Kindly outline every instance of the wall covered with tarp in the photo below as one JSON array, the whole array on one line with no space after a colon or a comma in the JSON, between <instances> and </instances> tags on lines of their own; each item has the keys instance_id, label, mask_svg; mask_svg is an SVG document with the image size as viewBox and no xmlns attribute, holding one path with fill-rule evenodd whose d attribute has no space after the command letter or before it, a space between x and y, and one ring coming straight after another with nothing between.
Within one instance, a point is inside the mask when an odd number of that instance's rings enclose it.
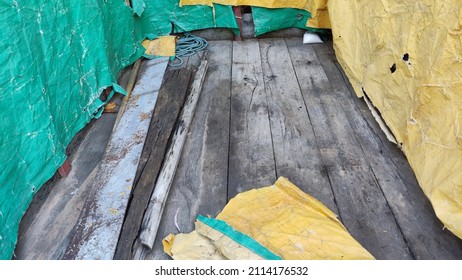
<instances>
[{"instance_id":1,"label":"wall covered with tarp","mask_svg":"<svg viewBox=\"0 0 462 280\"><path fill-rule=\"evenodd\" d=\"M329 9L332 25L336 54L342 66L345 70L358 96L366 94L378 109L404 151L422 188L430 200L438 216L445 226L462 239L462 0L435 1L431 0L399 1L395 0L329 0Z\"/></svg>"},{"instance_id":2,"label":"wall covered with tarp","mask_svg":"<svg viewBox=\"0 0 462 280\"><path fill-rule=\"evenodd\" d=\"M291 8L309 11L311 13L311 17L307 23L307 27L318 28L330 28L329 14L328 13L327 4L328 0L180 0L180 6L195 5L213 5L213 3L218 4L236 6L248 6L270 8L272 9L277 8Z\"/></svg>"},{"instance_id":3,"label":"wall covered with tarp","mask_svg":"<svg viewBox=\"0 0 462 280\"><path fill-rule=\"evenodd\" d=\"M119 71L131 63L142 54L139 42L142 36L135 31L131 10L121 1L107 1L86 0L73 2L65 1L0 1L0 16L2 20L0 31L0 62L3 68L0 78L1 93L0 100L0 156L2 163L0 174L0 259L10 258L15 245L17 232L20 220L34 194L50 178L65 159L65 148L72 138L94 115L102 103L99 97L103 89L115 82Z\"/></svg>"},{"instance_id":4,"label":"wall covered with tarp","mask_svg":"<svg viewBox=\"0 0 462 280\"><path fill-rule=\"evenodd\" d=\"M275 9L256 7L252 7L252 15L254 22L254 30L255 36L259 36L265 33L277 30L288 28L313 29L307 26L307 21L311 18L311 14L308 11L304 10L289 8L279 8ZM274 20L276 18L279 20Z\"/></svg>"},{"instance_id":5,"label":"wall covered with tarp","mask_svg":"<svg viewBox=\"0 0 462 280\"><path fill-rule=\"evenodd\" d=\"M178 33L209 28L227 28L232 30L236 33L239 32L232 8L228 6L223 6L218 4L209 6L199 5L201 6L179 6L179 0L144 0L146 6L142 11L141 16L136 18L136 21L139 25L139 29L150 38L162 35L168 35L172 33Z\"/></svg>"},{"instance_id":6,"label":"wall covered with tarp","mask_svg":"<svg viewBox=\"0 0 462 280\"><path fill-rule=\"evenodd\" d=\"M103 89L115 84L119 71L143 55L144 49L140 44L144 38L170 34L172 30L178 32L214 27L238 28L231 8L219 5L179 8L178 1L168 0L133 1L133 10L125 5L124 0L116 1L90 0L74 1L55 0L15 1L1 0L0 5L0 15L2 19L0 31L0 62L3 68L0 78L0 158L2 163L0 171L0 259L11 259L17 238L19 223L33 196L46 181L51 177L66 158L65 150L72 137L93 118L103 104L99 97Z\"/></svg>"}]
</instances>

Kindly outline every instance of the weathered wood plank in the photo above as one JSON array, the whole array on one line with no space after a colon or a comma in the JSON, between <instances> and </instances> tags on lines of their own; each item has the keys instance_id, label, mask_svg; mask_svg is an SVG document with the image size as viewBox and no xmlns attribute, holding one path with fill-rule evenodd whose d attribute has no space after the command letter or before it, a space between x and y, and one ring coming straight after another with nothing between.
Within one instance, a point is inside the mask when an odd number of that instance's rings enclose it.
<instances>
[{"instance_id":1,"label":"weathered wood plank","mask_svg":"<svg viewBox=\"0 0 462 280\"><path fill-rule=\"evenodd\" d=\"M203 60L196 74L191 87L191 91L186 101L168 152L167 153L161 170L159 174L153 194L152 194L148 208L145 213L142 224L140 235L140 242L152 250L162 216L166 200L168 196L184 145L195 111L198 100L202 90L202 86L207 70L208 64L207 60Z\"/></svg>"},{"instance_id":2,"label":"weathered wood plank","mask_svg":"<svg viewBox=\"0 0 462 280\"><path fill-rule=\"evenodd\" d=\"M150 196L153 191L158 174L160 170L167 147L168 141L171 135L180 112L186 98L187 93L192 71L191 69L182 68L177 70L168 70L165 75L158 97L141 157L129 206L117 247L116 253L114 259L132 259L132 248L140 228L144 213L148 205Z\"/></svg>"},{"instance_id":3,"label":"weathered wood plank","mask_svg":"<svg viewBox=\"0 0 462 280\"><path fill-rule=\"evenodd\" d=\"M207 59L209 63L209 68L188 138L185 145L168 201L166 205L156 241L153 250L146 255L145 259L170 259L163 251L161 239L171 233L188 232L192 231L198 214L215 217L223 208L227 202L228 147L229 143L229 119L231 84L231 71L232 41L211 41L207 50Z\"/></svg>"},{"instance_id":4,"label":"weathered wood plank","mask_svg":"<svg viewBox=\"0 0 462 280\"><path fill-rule=\"evenodd\" d=\"M70 172L69 176L60 179L53 188L46 200L38 211L33 221L25 230L18 242L15 253L17 259L48 260L60 259L66 250L69 240L69 236L77 222L79 218L80 212L87 196L91 191L92 182L94 181L98 165L104 155L105 148L108 142L116 116L115 114L103 114L92 126L75 153L71 163L73 167Z\"/></svg>"},{"instance_id":5,"label":"weathered wood plank","mask_svg":"<svg viewBox=\"0 0 462 280\"><path fill-rule=\"evenodd\" d=\"M64 256L65 259L113 259L118 239L135 175L157 96L168 61L164 58L145 62L147 66L141 76L134 90L123 115L110 139L104 158L98 168L98 175L92 185L92 192L85 202L78 222Z\"/></svg>"},{"instance_id":6,"label":"weathered wood plank","mask_svg":"<svg viewBox=\"0 0 462 280\"><path fill-rule=\"evenodd\" d=\"M354 132L358 135L357 139L365 153L374 156L366 157L385 196L403 233L411 252L416 259L462 259L462 241L448 231L443 229L443 225L436 217L430 203L420 188L416 179L404 155L395 144L389 142L376 123L363 101L357 98L347 80L336 63L334 55L328 45L318 45L314 47L321 64L333 88L333 93L342 106Z\"/></svg>"},{"instance_id":7,"label":"weathered wood plank","mask_svg":"<svg viewBox=\"0 0 462 280\"><path fill-rule=\"evenodd\" d=\"M317 147L314 133L297 80L286 45L283 39L269 39L260 41L264 80L267 94L272 136L278 176L286 177L303 190L321 201L333 211L338 213L329 179L322 162L321 155Z\"/></svg>"},{"instance_id":8,"label":"weathered wood plank","mask_svg":"<svg viewBox=\"0 0 462 280\"><path fill-rule=\"evenodd\" d=\"M299 42L287 39L287 43L292 60L315 132L317 141L332 184L336 200L343 223L353 236L378 259L410 259L412 256L404 240L400 229L379 186L353 131L338 99L334 96L332 87L311 45L303 45Z\"/></svg>"},{"instance_id":9,"label":"weathered wood plank","mask_svg":"<svg viewBox=\"0 0 462 280\"><path fill-rule=\"evenodd\" d=\"M228 190L228 199L232 198L239 193L253 188L271 185L276 179L276 174L269 120L265 88L263 79L259 45L257 40L233 41L233 55L231 101L230 138L229 163Z\"/></svg>"}]
</instances>

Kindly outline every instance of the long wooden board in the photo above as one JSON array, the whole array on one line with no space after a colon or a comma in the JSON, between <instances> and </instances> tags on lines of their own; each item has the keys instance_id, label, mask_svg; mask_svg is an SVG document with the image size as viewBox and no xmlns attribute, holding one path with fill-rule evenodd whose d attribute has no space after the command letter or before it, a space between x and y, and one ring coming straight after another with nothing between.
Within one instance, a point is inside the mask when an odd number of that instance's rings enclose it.
<instances>
[{"instance_id":1,"label":"long wooden board","mask_svg":"<svg viewBox=\"0 0 462 280\"><path fill-rule=\"evenodd\" d=\"M363 151L360 146L337 97L333 95L335 93L311 45L303 45L293 40L286 40L294 67L303 93L305 97L307 109L315 131L318 144L332 184L336 200L343 223L354 237L378 259L411 259L412 256L387 202L366 159L367 155Z\"/></svg>"},{"instance_id":2,"label":"long wooden board","mask_svg":"<svg viewBox=\"0 0 462 280\"><path fill-rule=\"evenodd\" d=\"M92 185L92 192L85 202L77 225L74 230L70 243L66 250L64 259L112 259L114 255L118 238L120 233L127 205L143 146L158 93L168 61L167 57L146 62L145 72L142 72L120 121L112 134L104 157L98 168L97 176Z\"/></svg>"},{"instance_id":3,"label":"long wooden board","mask_svg":"<svg viewBox=\"0 0 462 280\"><path fill-rule=\"evenodd\" d=\"M159 93L157 101L139 164L134 188L127 213L124 222L121 234L119 238L116 252L114 259L132 259L132 248L142 222L143 215L148 205L150 196L151 195L167 149L167 145L186 97L191 76L192 70L187 68L182 68L177 70L168 70L165 75L163 83Z\"/></svg>"},{"instance_id":4,"label":"long wooden board","mask_svg":"<svg viewBox=\"0 0 462 280\"><path fill-rule=\"evenodd\" d=\"M268 102L271 124L271 129L278 176L285 176L303 190L318 199L336 213L338 212L334 197L327 173L317 146L315 136L295 72L286 46L283 40L266 39L260 40L263 74Z\"/></svg>"},{"instance_id":5,"label":"long wooden board","mask_svg":"<svg viewBox=\"0 0 462 280\"><path fill-rule=\"evenodd\" d=\"M259 45L257 40L233 41L233 53L232 76L230 134L229 161L228 192L228 199L232 198L239 193L253 188L271 185L276 179L276 173L267 102L264 83L263 79Z\"/></svg>"}]
</instances>

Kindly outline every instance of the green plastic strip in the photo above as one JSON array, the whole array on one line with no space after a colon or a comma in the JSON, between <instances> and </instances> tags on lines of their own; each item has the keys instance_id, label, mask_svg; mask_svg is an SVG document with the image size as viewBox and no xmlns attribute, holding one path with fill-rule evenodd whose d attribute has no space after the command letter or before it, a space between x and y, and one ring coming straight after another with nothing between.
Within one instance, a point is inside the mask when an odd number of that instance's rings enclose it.
<instances>
[{"instance_id":1,"label":"green plastic strip","mask_svg":"<svg viewBox=\"0 0 462 280\"><path fill-rule=\"evenodd\" d=\"M225 222L217 219L209 218L199 215L197 219L201 222L218 231L222 233L230 238L239 244L247 248L253 252L267 260L282 260L282 258L275 254L259 243L252 238L245 234L236 230Z\"/></svg>"}]
</instances>

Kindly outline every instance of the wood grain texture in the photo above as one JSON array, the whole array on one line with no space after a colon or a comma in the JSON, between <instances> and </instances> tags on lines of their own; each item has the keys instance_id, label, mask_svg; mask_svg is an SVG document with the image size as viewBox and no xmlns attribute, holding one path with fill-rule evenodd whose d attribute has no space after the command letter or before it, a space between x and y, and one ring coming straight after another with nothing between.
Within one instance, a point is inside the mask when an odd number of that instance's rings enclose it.
<instances>
[{"instance_id":1,"label":"wood grain texture","mask_svg":"<svg viewBox=\"0 0 462 280\"><path fill-rule=\"evenodd\" d=\"M35 217L32 222L27 228L19 240L15 250L16 259L45 260L51 260L60 259L64 253L68 245L71 233L79 218L80 212L85 202L87 196L91 191L92 184L97 174L98 164L104 156L105 148L109 140L116 115L114 114L103 114L93 125L81 144L75 152L71 163L73 167L68 177L63 178L58 181L42 206L37 212Z\"/></svg>"},{"instance_id":2,"label":"wood grain texture","mask_svg":"<svg viewBox=\"0 0 462 280\"><path fill-rule=\"evenodd\" d=\"M209 68L193 122L182 155L172 187L169 200L166 205L156 241L153 250L147 253L143 258L150 259L170 259L163 251L161 239L171 233L188 232L192 231L198 214L215 217L227 203L227 184L228 162L229 130L229 120L231 81L232 41L212 41L207 49L207 59L209 63Z\"/></svg>"},{"instance_id":3,"label":"wood grain texture","mask_svg":"<svg viewBox=\"0 0 462 280\"><path fill-rule=\"evenodd\" d=\"M338 213L330 183L317 146L314 132L306 109L305 104L291 60L287 47L283 39L266 39L260 41L263 75L267 94L271 128L276 164L277 175L286 177L303 190L321 201L334 212Z\"/></svg>"},{"instance_id":4,"label":"wood grain texture","mask_svg":"<svg viewBox=\"0 0 462 280\"><path fill-rule=\"evenodd\" d=\"M293 40L286 40L294 67L305 99L308 112L312 121L319 147L331 181L342 221L351 234L378 259L411 259L412 256L387 202L366 159L366 155L360 146L337 97L333 95L334 92L312 46L308 45L303 45Z\"/></svg>"},{"instance_id":5,"label":"wood grain texture","mask_svg":"<svg viewBox=\"0 0 462 280\"><path fill-rule=\"evenodd\" d=\"M191 86L191 91L186 101L177 126L160 172L156 182L156 185L143 219L140 234L140 242L151 249L153 247L158 228L161 220L165 204L170 190L186 139L188 133L194 116L195 111L202 89L202 85L206 75L208 67L208 62L203 60L197 71L193 82Z\"/></svg>"},{"instance_id":6,"label":"wood grain texture","mask_svg":"<svg viewBox=\"0 0 462 280\"><path fill-rule=\"evenodd\" d=\"M168 62L167 58L160 58L154 60L146 61L144 71L142 71L124 112L111 136L106 152L98 168L97 175L91 186L91 191L84 204L77 224L75 228L63 258L68 259L113 259L128 204L137 168L159 91Z\"/></svg>"},{"instance_id":7,"label":"wood grain texture","mask_svg":"<svg viewBox=\"0 0 462 280\"><path fill-rule=\"evenodd\" d=\"M166 72L151 121L147 138L144 146L137 173L134 188L128 210L118 242L116 253L113 259L131 259L132 255L132 248L139 231L144 213L148 205L150 194L152 194L158 174L160 170L167 147L168 141L171 135L180 112L186 98L187 93L192 71L191 69L182 68L177 70L170 70Z\"/></svg>"},{"instance_id":8,"label":"wood grain texture","mask_svg":"<svg viewBox=\"0 0 462 280\"><path fill-rule=\"evenodd\" d=\"M395 144L389 142L371 115L363 100L357 98L342 72L329 45L316 45L314 48L321 64L334 90L333 94L339 101L354 132L358 135L357 139L365 154L372 155L366 158L384 194L403 233L405 239L415 259L462 259L462 241L447 230L443 230L443 226L434 213L430 203L419 186L417 181L404 155Z\"/></svg>"},{"instance_id":9,"label":"wood grain texture","mask_svg":"<svg viewBox=\"0 0 462 280\"><path fill-rule=\"evenodd\" d=\"M231 92L230 147L229 156L228 199L232 198L239 193L254 188L261 187L273 184L276 179L276 173L267 102L262 72L259 44L257 40L233 41L232 87Z\"/></svg>"}]
</instances>

